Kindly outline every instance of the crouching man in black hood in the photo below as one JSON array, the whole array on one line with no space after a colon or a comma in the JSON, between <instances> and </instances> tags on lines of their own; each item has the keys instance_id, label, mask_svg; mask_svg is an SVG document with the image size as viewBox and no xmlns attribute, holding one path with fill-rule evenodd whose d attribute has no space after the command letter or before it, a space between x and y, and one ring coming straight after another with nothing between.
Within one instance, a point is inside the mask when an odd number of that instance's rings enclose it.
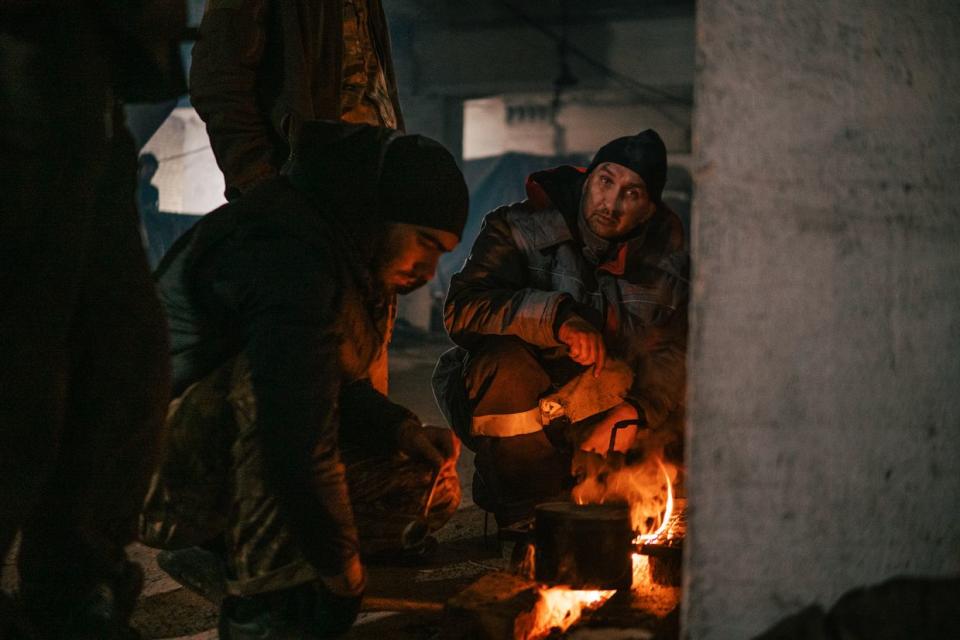
<instances>
[{"instance_id":1,"label":"crouching man in black hood","mask_svg":"<svg viewBox=\"0 0 960 640\"><path fill-rule=\"evenodd\" d=\"M369 126L311 122L301 130L285 172L205 217L173 247L156 272L160 291L171 325L175 398L168 419L168 442L141 518L141 537L149 545L170 549L193 547L194 556L165 556L172 573L190 574L190 557L216 556L226 571L226 593L221 612L220 638L313 638L342 633L354 622L366 583L361 554L414 546L447 521L459 504L460 492L455 466L460 444L449 429L423 426L412 412L389 401L375 370L386 348L395 311L395 295L420 287L433 276L439 256L457 245L467 211L467 188L451 155L433 140Z\"/></svg>"},{"instance_id":2,"label":"crouching man in black hood","mask_svg":"<svg viewBox=\"0 0 960 640\"><path fill-rule=\"evenodd\" d=\"M532 516L535 503L562 497L571 484L571 449L607 454L614 424L633 421L614 441L614 448L624 454L636 446L680 442L682 431L688 279L688 259L681 220L661 201L667 170L665 145L655 131L614 139L599 150L586 171L567 166L533 174L527 181L528 200L489 212L462 271L453 276L445 305L445 325L457 347L443 355L434 376L434 390L442 412L466 445L476 452L473 496L476 503L494 514L501 527Z\"/></svg>"}]
</instances>

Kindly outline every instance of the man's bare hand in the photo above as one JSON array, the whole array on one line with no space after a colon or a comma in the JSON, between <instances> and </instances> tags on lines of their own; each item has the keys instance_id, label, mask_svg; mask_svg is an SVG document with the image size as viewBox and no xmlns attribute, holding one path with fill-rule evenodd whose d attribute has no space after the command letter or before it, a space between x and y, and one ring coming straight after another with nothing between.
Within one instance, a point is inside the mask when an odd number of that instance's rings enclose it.
<instances>
[{"instance_id":1,"label":"man's bare hand","mask_svg":"<svg viewBox=\"0 0 960 640\"><path fill-rule=\"evenodd\" d=\"M398 438L398 446L401 451L411 457L426 460L438 468L451 461L456 461L460 452L460 441L450 429L431 426L422 426L408 423L401 426Z\"/></svg>"},{"instance_id":2,"label":"man's bare hand","mask_svg":"<svg viewBox=\"0 0 960 640\"><path fill-rule=\"evenodd\" d=\"M594 376L598 378L606 362L606 349L602 335L594 326L579 316L573 315L562 324L558 332L558 338L563 344L567 345L570 358L575 362L582 365L594 365Z\"/></svg>"}]
</instances>

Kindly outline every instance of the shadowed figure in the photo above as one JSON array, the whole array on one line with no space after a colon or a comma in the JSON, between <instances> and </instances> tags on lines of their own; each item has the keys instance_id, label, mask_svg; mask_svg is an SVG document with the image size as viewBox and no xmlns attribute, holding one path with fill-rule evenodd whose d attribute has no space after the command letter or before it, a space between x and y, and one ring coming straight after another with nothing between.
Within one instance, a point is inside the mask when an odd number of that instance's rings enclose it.
<instances>
[{"instance_id":1,"label":"shadowed figure","mask_svg":"<svg viewBox=\"0 0 960 640\"><path fill-rule=\"evenodd\" d=\"M27 1L0 5L0 191L0 284L3 312L0 327L4 356L0 369L0 554L6 554L18 530L22 533L18 556L20 612L0 614L0 637L15 617L24 637L112 640L134 636L127 622L141 588L142 570L127 559L123 548L135 538L136 519L153 465L170 387L165 323L143 251L134 197L136 161L134 144L123 122L123 101L164 101L185 93L176 39L185 21L183 2L63 3L53 11L48 3Z\"/></svg>"},{"instance_id":2,"label":"shadowed figure","mask_svg":"<svg viewBox=\"0 0 960 640\"><path fill-rule=\"evenodd\" d=\"M344 632L356 617L365 585L364 558L385 549L416 551L428 533L446 523L460 502L455 464L460 444L449 429L422 425L415 414L389 400L375 378L395 319L395 296L423 286L434 274L439 256L456 246L467 211L467 189L451 155L433 140L364 125L314 121L303 126L284 174L267 181L205 217L176 242L157 270L160 293L171 323L175 396L168 418L169 439L143 511L140 535L147 544L168 549L204 546L165 556L164 568L188 584L212 555L227 594L221 609L220 638L310 637Z\"/></svg>"}]
</instances>

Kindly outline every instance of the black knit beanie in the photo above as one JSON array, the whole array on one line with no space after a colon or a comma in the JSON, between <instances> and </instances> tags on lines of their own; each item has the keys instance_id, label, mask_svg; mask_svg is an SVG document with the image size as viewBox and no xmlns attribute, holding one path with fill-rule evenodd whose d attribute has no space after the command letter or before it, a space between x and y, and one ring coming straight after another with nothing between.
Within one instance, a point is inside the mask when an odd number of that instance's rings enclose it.
<instances>
[{"instance_id":1,"label":"black knit beanie","mask_svg":"<svg viewBox=\"0 0 960 640\"><path fill-rule=\"evenodd\" d=\"M666 148L660 136L651 128L635 135L618 138L608 143L599 149L588 168L588 175L601 163L608 162L619 164L628 168L640 175L646 186L649 197L655 202L660 202L666 179L667 169Z\"/></svg>"},{"instance_id":2,"label":"black knit beanie","mask_svg":"<svg viewBox=\"0 0 960 640\"><path fill-rule=\"evenodd\" d=\"M391 222L415 224L453 233L459 237L466 222L468 210L468 190L463 176L452 155L438 142L421 135L403 135L393 138L388 144L383 160L379 183L379 208L383 219Z\"/></svg>"}]
</instances>

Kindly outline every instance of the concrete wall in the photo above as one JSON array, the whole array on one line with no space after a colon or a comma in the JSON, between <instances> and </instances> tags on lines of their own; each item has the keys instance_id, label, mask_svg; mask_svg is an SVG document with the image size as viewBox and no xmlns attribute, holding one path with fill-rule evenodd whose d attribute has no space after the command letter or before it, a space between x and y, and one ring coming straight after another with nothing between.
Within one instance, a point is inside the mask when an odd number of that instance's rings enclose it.
<instances>
[{"instance_id":1,"label":"concrete wall","mask_svg":"<svg viewBox=\"0 0 960 640\"><path fill-rule=\"evenodd\" d=\"M960 572L960 106L960 2L702 0L698 7L695 123L694 304L691 330L688 449L691 513L685 572L685 634L691 638L746 638L813 601L828 606L846 590L897 575L940 575Z\"/></svg>"},{"instance_id":2,"label":"concrete wall","mask_svg":"<svg viewBox=\"0 0 960 640\"><path fill-rule=\"evenodd\" d=\"M560 70L555 41L519 22L514 26L432 29L418 35L415 46L418 71L416 91L479 96L511 92L551 90L553 80ZM641 80L645 84L663 88L688 86L693 76L693 20L687 16L651 20L637 19L612 22L593 22L569 25L569 37L572 44L624 76ZM581 87L595 88L612 85L610 79L578 57L570 55L570 66ZM558 34L560 27L550 27Z\"/></svg>"},{"instance_id":3,"label":"concrete wall","mask_svg":"<svg viewBox=\"0 0 960 640\"><path fill-rule=\"evenodd\" d=\"M160 190L160 211L173 213L204 214L225 203L224 190L224 178L217 165L211 148L204 124L193 107L177 107L164 122L142 149L142 153L153 153L161 162L152 183Z\"/></svg>"},{"instance_id":4,"label":"concrete wall","mask_svg":"<svg viewBox=\"0 0 960 640\"><path fill-rule=\"evenodd\" d=\"M690 137L691 109L687 106L671 104L652 104L639 102L635 95L620 91L580 91L565 93L556 122L563 131L563 149L557 149L554 128L550 118L552 93L523 93L469 100L464 103L463 156L465 160L501 155L508 152L517 152L548 156L581 153L590 155L611 139L653 127L663 137L672 163L677 154L690 154Z\"/></svg>"}]
</instances>

